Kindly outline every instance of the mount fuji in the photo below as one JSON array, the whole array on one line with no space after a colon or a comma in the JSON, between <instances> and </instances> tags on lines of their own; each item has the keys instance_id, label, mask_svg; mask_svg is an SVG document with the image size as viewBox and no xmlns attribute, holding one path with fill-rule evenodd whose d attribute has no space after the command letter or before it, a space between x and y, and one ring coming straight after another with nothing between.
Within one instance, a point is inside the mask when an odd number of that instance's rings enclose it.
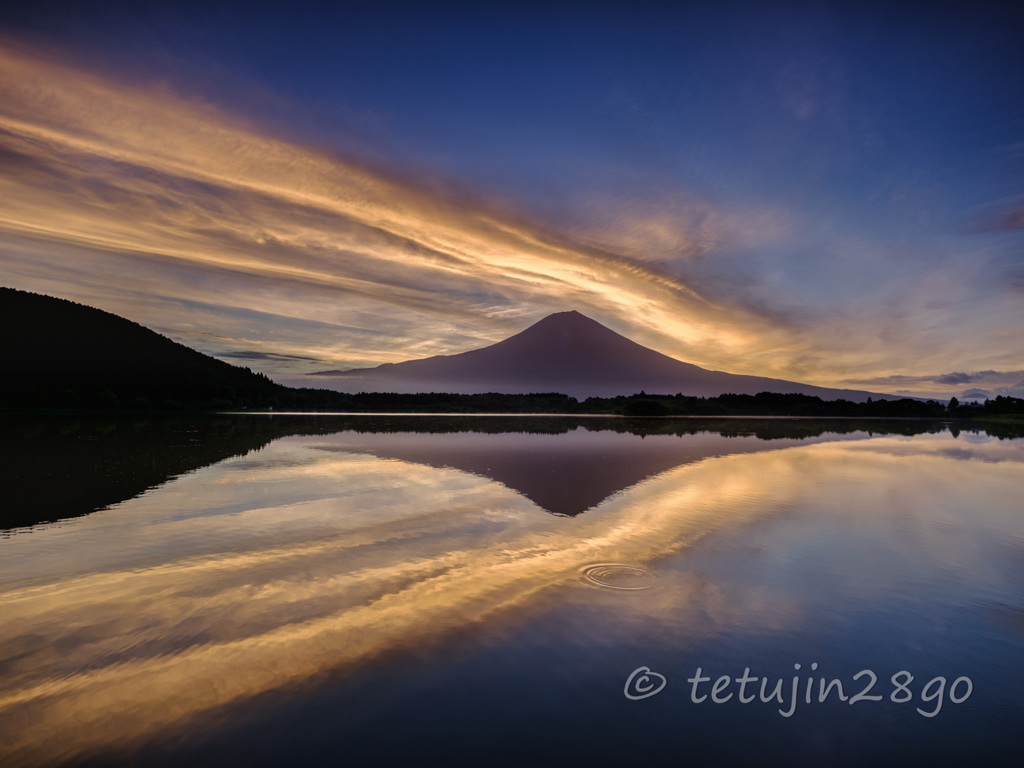
<instances>
[{"instance_id":1,"label":"mount fuji","mask_svg":"<svg viewBox=\"0 0 1024 768\"><path fill-rule=\"evenodd\" d=\"M705 369L668 356L641 345L575 311L551 314L523 331L495 344L454 355L444 355L363 369L321 371L306 375L320 380L314 385L344 392L445 392L466 394L489 392L511 393L558 392L578 398L629 395L641 392L711 397L727 393L752 394L763 392L807 394L827 400L844 399L862 403L866 398L899 400L899 396L856 390L827 388L772 378L733 374Z\"/></svg>"}]
</instances>

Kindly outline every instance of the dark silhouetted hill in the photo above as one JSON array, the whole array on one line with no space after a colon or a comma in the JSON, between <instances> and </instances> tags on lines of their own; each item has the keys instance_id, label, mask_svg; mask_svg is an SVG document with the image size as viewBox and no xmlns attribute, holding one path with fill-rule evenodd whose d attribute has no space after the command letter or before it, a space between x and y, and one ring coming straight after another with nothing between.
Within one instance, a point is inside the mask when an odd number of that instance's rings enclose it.
<instances>
[{"instance_id":1,"label":"dark silhouetted hill","mask_svg":"<svg viewBox=\"0 0 1024 768\"><path fill-rule=\"evenodd\" d=\"M264 407L289 389L256 372L225 363L175 342L136 323L104 311L61 299L0 287L0 328L4 329L0 369L0 407L167 408Z\"/></svg>"},{"instance_id":2,"label":"dark silhouetted hill","mask_svg":"<svg viewBox=\"0 0 1024 768\"><path fill-rule=\"evenodd\" d=\"M977 419L1003 416L1016 420L1024 410L1024 400L1000 397L983 405L944 404L856 391L821 388L778 380L708 371L650 350L575 312L555 314L501 343L460 355L431 358L351 373L360 390L354 394L326 389L292 388L271 381L267 376L214 359L124 318L74 302L0 287L0 327L4 328L0 361L0 410L201 410L260 409L373 413L591 413L638 417L763 415ZM579 400L564 392L589 379L615 395ZM458 386L459 376L484 388L482 392L468 394ZM434 389L426 385L442 376L454 376L450 389ZM309 380L347 379L346 374L332 372ZM416 381L414 393L403 392L399 384ZM686 394L695 390L715 395Z\"/></svg>"}]
</instances>

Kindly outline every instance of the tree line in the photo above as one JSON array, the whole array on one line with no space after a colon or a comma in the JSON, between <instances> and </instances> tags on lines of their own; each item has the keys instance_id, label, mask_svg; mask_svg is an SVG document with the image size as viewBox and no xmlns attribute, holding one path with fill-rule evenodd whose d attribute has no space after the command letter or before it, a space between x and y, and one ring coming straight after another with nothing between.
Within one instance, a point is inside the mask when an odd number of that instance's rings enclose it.
<instances>
[{"instance_id":1,"label":"tree line","mask_svg":"<svg viewBox=\"0 0 1024 768\"><path fill-rule=\"evenodd\" d=\"M262 374L250 374L241 381L214 377L190 389L133 390L89 389L81 391L65 386L20 391L17 398L6 397L0 406L8 410L30 410L173 411L238 410L372 413L535 414L599 414L639 418L682 416L760 416L969 419L1024 415L1024 399L1000 396L982 403L960 404L955 397L949 403L913 399L852 401L841 399L828 401L816 396L765 392L754 395L724 394L714 397L638 393L626 396L578 399L559 393L509 394L399 393L367 392L350 394L321 389L291 388L276 384Z\"/></svg>"}]
</instances>

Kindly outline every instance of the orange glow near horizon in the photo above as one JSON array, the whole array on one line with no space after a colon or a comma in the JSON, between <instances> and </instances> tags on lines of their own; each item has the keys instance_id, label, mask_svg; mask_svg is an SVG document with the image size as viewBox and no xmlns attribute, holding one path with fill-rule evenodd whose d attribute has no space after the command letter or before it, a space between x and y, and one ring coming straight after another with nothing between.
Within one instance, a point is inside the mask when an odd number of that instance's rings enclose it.
<instances>
[{"instance_id":1,"label":"orange glow near horizon","mask_svg":"<svg viewBox=\"0 0 1024 768\"><path fill-rule=\"evenodd\" d=\"M464 351L498 341L550 312L574 308L659 351L710 369L792 379L827 386L848 386L848 380L945 369L930 345L916 341L912 372L904 348L892 349L874 335L843 332L851 320L822 318L797 322L681 277L656 259L659 249L704 256L724 241L773 241L786 226L778 214L752 212L744 222L699 200L675 201L669 212L624 209L589 229L559 232L485 201L448 197L425 184L269 135L216 107L176 95L170 87L143 88L61 64L13 45L0 49L0 148L10 160L1 178L0 236L6 242L5 283L92 304L145 324L205 351L258 351L322 360L309 368L356 367ZM976 370L1013 365L976 344L962 346Z\"/></svg>"}]
</instances>

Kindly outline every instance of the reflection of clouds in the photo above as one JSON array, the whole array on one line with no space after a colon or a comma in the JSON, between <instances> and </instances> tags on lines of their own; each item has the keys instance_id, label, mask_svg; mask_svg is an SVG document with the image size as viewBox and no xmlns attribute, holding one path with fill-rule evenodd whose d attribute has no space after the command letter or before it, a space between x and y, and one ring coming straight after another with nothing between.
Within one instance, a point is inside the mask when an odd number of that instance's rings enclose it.
<instances>
[{"instance_id":1,"label":"reflection of clouds","mask_svg":"<svg viewBox=\"0 0 1024 768\"><path fill-rule=\"evenodd\" d=\"M611 431L595 431L577 427L559 434L504 433L499 440L493 434L465 432L442 434L420 433L389 434L357 433L319 447L325 450L339 450L462 470L494 480L523 495L547 511L559 515L575 516L645 479L682 465L717 456L774 449L820 440L837 439L836 435L774 440L770 445L751 435L725 437L721 435L704 433L687 440L671 434L639 436Z\"/></svg>"},{"instance_id":2,"label":"reflection of clouds","mask_svg":"<svg viewBox=\"0 0 1024 768\"><path fill-rule=\"evenodd\" d=\"M295 463L302 441L291 439L264 451L269 468L231 469L232 461L183 478L95 518L98 524L54 532L81 555L69 564L79 575L51 578L37 569L4 594L3 646L19 648L26 637L49 637L63 652L56 656L37 649L23 654L0 699L5 725L26 717L36 724L16 734L16 746L27 756L44 747L49 736L78 722L68 751L134 737L153 727L263 690L302 681L319 672L360 662L385 649L403 647L529 601L552 585L578 580L580 564L600 559L644 561L654 552L672 550L737 516L727 511L750 493L753 480L724 482L708 477L681 487L652 480L604 507L605 513L582 526L544 515L498 486L465 474L361 457L336 457L317 450L306 467ZM4 560L9 580L24 564L39 563L38 537L19 537L24 544ZM209 510L208 514L182 519L186 509Z\"/></svg>"},{"instance_id":3,"label":"reflection of clouds","mask_svg":"<svg viewBox=\"0 0 1024 768\"><path fill-rule=\"evenodd\" d=\"M797 595L772 597L756 590L738 597L675 566L680 552L715 530L738 534L749 524L780 512L836 514L839 519L862 520L902 513L954 523L969 492L973 509L996 510L987 523L1011 527L1017 518L1001 514L1019 494L1018 464L1024 448L1018 443L974 443L972 450L1002 463L946 459L952 437L940 437L824 444L715 459L653 477L578 519L552 518L500 486L460 472L314 449L331 438L287 438L246 459L228 460L70 526L4 540L1 646L8 661L0 694L0 727L16 760L58 759L126 743L217 706L367 662L379 653L441 640L449 630L476 624L500 629L505 616L548 602L551 588L578 583L583 565L596 562L636 563L660 571L659 586L621 616L639 609L655 631L669 631L693 620L696 635L742 624L772 630L797 625L803 612ZM910 532L966 569L981 552L932 535L924 524ZM617 597L582 588L565 596L566 601L606 601ZM618 630L597 624L595 638Z\"/></svg>"},{"instance_id":4,"label":"reflection of clouds","mask_svg":"<svg viewBox=\"0 0 1024 768\"><path fill-rule=\"evenodd\" d=\"M1024 462L1024 444L1019 440L1001 440L983 433L961 432L958 438L953 439L949 433L944 432L937 435L922 435L911 437L893 437L882 440L863 441L843 446L852 452L862 452L884 456L915 457L920 461L926 461L939 457L953 458L950 452L962 447L959 443L967 442L972 445L966 453L971 460L978 460L993 463L1017 463Z\"/></svg>"}]
</instances>

